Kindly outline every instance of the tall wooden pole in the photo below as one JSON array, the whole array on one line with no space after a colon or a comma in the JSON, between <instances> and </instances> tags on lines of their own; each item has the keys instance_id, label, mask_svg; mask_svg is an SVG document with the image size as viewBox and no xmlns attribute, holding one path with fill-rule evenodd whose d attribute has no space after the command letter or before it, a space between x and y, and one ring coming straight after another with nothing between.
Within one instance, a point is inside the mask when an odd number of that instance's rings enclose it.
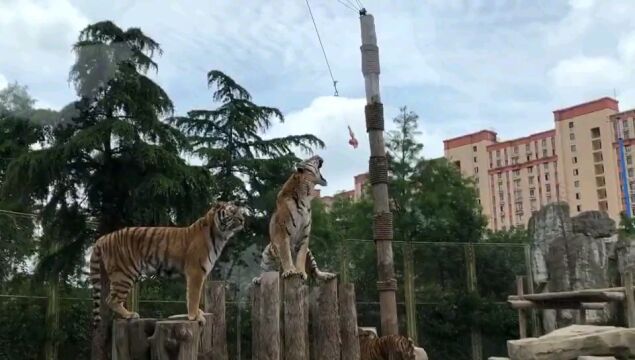
<instances>
[{"instance_id":1,"label":"tall wooden pole","mask_svg":"<svg viewBox=\"0 0 635 360\"><path fill-rule=\"evenodd\" d=\"M383 104L381 102L379 87L379 56L373 16L362 9L360 13L361 35L362 72L365 80L365 90L367 101L365 109L366 123L370 147L369 175L372 186L373 206L374 210L373 235L376 245L378 276L377 287L379 292L381 324L382 335L398 334L398 325L396 301L397 282L394 276L393 251L392 247L393 231L393 218L389 206L387 160L385 152Z\"/></svg>"}]
</instances>

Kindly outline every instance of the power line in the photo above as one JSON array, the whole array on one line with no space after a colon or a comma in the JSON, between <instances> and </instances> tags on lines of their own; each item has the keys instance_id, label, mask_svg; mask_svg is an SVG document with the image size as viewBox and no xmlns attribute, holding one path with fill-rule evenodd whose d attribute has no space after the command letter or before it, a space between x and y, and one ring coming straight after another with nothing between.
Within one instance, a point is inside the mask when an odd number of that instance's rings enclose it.
<instances>
[{"instance_id":1,"label":"power line","mask_svg":"<svg viewBox=\"0 0 635 360\"><path fill-rule=\"evenodd\" d=\"M32 213L27 213L8 210L0 209L0 214L9 215L19 217L35 219L39 218L39 215ZM98 225L98 222L89 220L86 222L92 225Z\"/></svg>"},{"instance_id":2,"label":"power line","mask_svg":"<svg viewBox=\"0 0 635 360\"><path fill-rule=\"evenodd\" d=\"M345 3L344 1L340 0L338 0L339 3L356 13L359 11L355 8L356 7L350 5L350 3Z\"/></svg>"},{"instance_id":3,"label":"power line","mask_svg":"<svg viewBox=\"0 0 635 360\"><path fill-rule=\"evenodd\" d=\"M312 12L309 2L309 0L305 0L308 10L314 26L319 43L321 47L324 57L330 76L333 83L334 91L334 96L338 96L337 83L337 82L334 78L328 58L320 36L319 31Z\"/></svg>"}]
</instances>

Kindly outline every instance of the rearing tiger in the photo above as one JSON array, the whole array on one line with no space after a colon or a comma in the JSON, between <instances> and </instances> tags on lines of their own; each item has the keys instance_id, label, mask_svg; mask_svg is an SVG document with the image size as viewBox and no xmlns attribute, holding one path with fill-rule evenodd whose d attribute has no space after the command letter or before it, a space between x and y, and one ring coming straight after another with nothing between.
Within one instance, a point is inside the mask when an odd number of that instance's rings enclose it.
<instances>
[{"instance_id":1,"label":"rearing tiger","mask_svg":"<svg viewBox=\"0 0 635 360\"><path fill-rule=\"evenodd\" d=\"M241 208L229 202L219 202L203 216L187 227L130 227L118 230L100 237L94 245L90 261L90 279L93 287L94 321L95 327L100 321L99 309L101 296L100 265L102 261L110 282L110 291L105 303L118 315L125 319L138 318L139 314L126 310L124 303L133 284L141 274L157 273L162 275L174 272L184 274L186 279L186 294L189 320L196 320L204 324L203 312L199 308L200 299L203 283L229 239L244 227L244 219Z\"/></svg>"},{"instance_id":2,"label":"rearing tiger","mask_svg":"<svg viewBox=\"0 0 635 360\"><path fill-rule=\"evenodd\" d=\"M323 162L322 157L314 156L297 164L296 170L285 183L277 195L276 208L271 218L269 228L270 242L263 251L261 265L263 271L282 271L282 277L286 278L294 274L300 274L303 279L307 279L307 272L313 274L317 280L326 280L334 278L336 274L320 271L313 255L309 249L309 237L311 229L311 202L314 196L314 189L315 185L327 186L327 182L320 172ZM256 285L260 282L260 276L252 280Z\"/></svg>"}]
</instances>

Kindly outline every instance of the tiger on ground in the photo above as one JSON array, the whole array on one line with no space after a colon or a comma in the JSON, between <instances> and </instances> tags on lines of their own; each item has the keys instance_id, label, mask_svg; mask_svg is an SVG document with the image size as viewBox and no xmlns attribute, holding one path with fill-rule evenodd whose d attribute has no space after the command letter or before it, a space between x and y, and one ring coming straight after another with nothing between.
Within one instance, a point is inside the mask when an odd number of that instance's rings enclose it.
<instances>
[{"instance_id":1,"label":"tiger on ground","mask_svg":"<svg viewBox=\"0 0 635 360\"><path fill-rule=\"evenodd\" d=\"M93 323L96 328L101 320L99 311L101 296L101 279L100 264L102 264L110 282L110 289L106 302L113 311L124 319L138 318L139 314L127 310L124 305L132 285L143 274L171 275L176 272L185 275L188 319L204 323L203 311L199 309L201 292L205 278L214 266L217 259L230 238L244 227L243 209L230 202L218 202L203 216L187 227L127 227L102 236L95 242L90 259L90 279L93 289Z\"/></svg>"},{"instance_id":2,"label":"tiger on ground","mask_svg":"<svg viewBox=\"0 0 635 360\"><path fill-rule=\"evenodd\" d=\"M264 272L271 271L282 271L282 279L298 273L305 280L308 272L318 280L327 280L335 278L335 274L319 270L317 263L309 248L309 239L311 228L311 202L314 197L314 189L316 185L327 186L327 181L322 175L320 171L323 164L323 159L317 155L296 164L296 169L283 186L277 195L276 208L271 218L269 226L270 243L266 246L262 254L261 268ZM253 279L253 284L259 284L260 276Z\"/></svg>"},{"instance_id":3,"label":"tiger on ground","mask_svg":"<svg viewBox=\"0 0 635 360\"><path fill-rule=\"evenodd\" d=\"M373 329L369 328L358 327L358 335L360 346L360 360L428 360L427 354L423 348L414 346L412 339L399 335L390 335L379 337Z\"/></svg>"}]
</instances>

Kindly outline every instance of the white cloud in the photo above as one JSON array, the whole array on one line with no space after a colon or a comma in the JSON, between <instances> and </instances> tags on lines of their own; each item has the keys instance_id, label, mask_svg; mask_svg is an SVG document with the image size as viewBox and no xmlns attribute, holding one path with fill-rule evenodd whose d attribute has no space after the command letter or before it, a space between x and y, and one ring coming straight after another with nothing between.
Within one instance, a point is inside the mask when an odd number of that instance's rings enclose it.
<instances>
[{"instance_id":1,"label":"white cloud","mask_svg":"<svg viewBox=\"0 0 635 360\"><path fill-rule=\"evenodd\" d=\"M619 61L608 57L592 57L578 56L580 57L571 58L560 61L550 73L555 85L560 88L606 88L610 89L616 84L621 82L626 72L626 70Z\"/></svg>"},{"instance_id":2,"label":"white cloud","mask_svg":"<svg viewBox=\"0 0 635 360\"><path fill-rule=\"evenodd\" d=\"M8 85L8 82L5 76L0 73L0 90L4 88Z\"/></svg>"}]
</instances>

